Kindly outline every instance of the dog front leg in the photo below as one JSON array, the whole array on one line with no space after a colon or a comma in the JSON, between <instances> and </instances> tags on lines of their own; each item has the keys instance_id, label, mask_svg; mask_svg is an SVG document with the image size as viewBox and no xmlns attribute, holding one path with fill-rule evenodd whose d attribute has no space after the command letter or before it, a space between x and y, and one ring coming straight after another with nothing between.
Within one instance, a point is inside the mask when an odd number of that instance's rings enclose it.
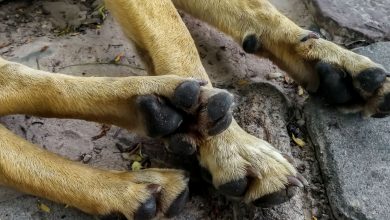
<instances>
[{"instance_id":1,"label":"dog front leg","mask_svg":"<svg viewBox=\"0 0 390 220\"><path fill-rule=\"evenodd\" d=\"M210 182L222 193L230 197L238 198L248 203L253 202L262 206L271 206L288 200L293 194L291 188L298 186L303 186L304 181L289 162L274 148L270 144L247 133L233 121L231 126L221 134L202 140L198 145L199 160ZM141 47L147 51L152 59L154 65L155 73L159 75L170 73L182 76L209 79L202 65L194 43L189 33L174 6L170 0L157 0L153 1L137 0L120 0L114 1L106 0L106 4L115 18L121 25L127 36L132 39ZM202 4L211 5L217 2L221 5L223 1L198 1L188 1L188 7L194 10L202 10ZM213 17L217 14L223 12L224 7L219 8L210 8L203 15ZM221 122L225 122L227 118L214 117L220 118ZM186 141L191 137L182 136ZM218 102L222 106L226 102ZM230 1L224 2L229 5Z\"/></svg>"},{"instance_id":2,"label":"dog front leg","mask_svg":"<svg viewBox=\"0 0 390 220\"><path fill-rule=\"evenodd\" d=\"M39 196L77 208L87 213L102 216L117 213L123 214L129 219L149 219L155 216L159 211L156 204L160 205L162 213L170 216L178 213L184 205L185 198L188 194L187 189L188 178L183 171L175 170L151 169L135 172L122 172L101 170L88 167L80 163L71 161L58 156L31 144L12 133L0 125L0 184L10 187L29 194Z\"/></svg>"},{"instance_id":3,"label":"dog front leg","mask_svg":"<svg viewBox=\"0 0 390 220\"><path fill-rule=\"evenodd\" d=\"M7 61L0 58L0 102L1 106L0 115L13 114L25 114L46 117L68 118L81 119L116 125L126 128L140 134L152 137L162 137L174 133L185 122L183 112L187 112L186 118L192 115L191 127L195 126L194 122L198 124L196 128L184 132L195 132L203 136L214 135L226 129L230 122L226 120L222 122L218 119L225 117L227 119L231 118L230 109L232 102L231 95L225 91L204 87L205 82L193 79L170 75L158 76L112 77L77 77L60 74L55 74L32 69L23 65ZM218 115L214 116L209 113L197 110L212 105L211 109L217 111ZM227 105L221 106L213 105L220 100L227 100Z\"/></svg>"},{"instance_id":4,"label":"dog front leg","mask_svg":"<svg viewBox=\"0 0 390 220\"><path fill-rule=\"evenodd\" d=\"M324 97L330 103L340 107L347 112L362 112L364 116L383 117L390 114L390 74L386 72L381 65L377 64L368 58L352 52L320 37L318 34L300 27L278 11L268 0L223 0L219 1L197 0L173 0L176 6L213 25L233 37L247 52L270 58L283 69L298 83L309 91Z\"/></svg>"}]
</instances>

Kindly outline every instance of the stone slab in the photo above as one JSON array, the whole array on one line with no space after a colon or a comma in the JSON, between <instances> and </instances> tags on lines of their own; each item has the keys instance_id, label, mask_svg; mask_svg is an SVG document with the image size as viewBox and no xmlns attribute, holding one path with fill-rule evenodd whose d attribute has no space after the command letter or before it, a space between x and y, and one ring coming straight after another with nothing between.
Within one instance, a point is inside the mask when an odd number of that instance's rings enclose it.
<instances>
[{"instance_id":1,"label":"stone slab","mask_svg":"<svg viewBox=\"0 0 390 220\"><path fill-rule=\"evenodd\" d=\"M333 35L345 37L349 40L366 40L370 42L382 40L390 40L390 0L346 0L342 1L338 0L305 0L308 4L310 9L314 12L317 23Z\"/></svg>"},{"instance_id":2,"label":"stone slab","mask_svg":"<svg viewBox=\"0 0 390 220\"><path fill-rule=\"evenodd\" d=\"M357 48L353 50L355 52L366 56L372 59L373 61L383 65L383 66L389 73L390 69L390 41L386 41L388 42L380 42L364 47Z\"/></svg>"},{"instance_id":3,"label":"stone slab","mask_svg":"<svg viewBox=\"0 0 390 220\"><path fill-rule=\"evenodd\" d=\"M382 119L363 119L358 115L354 114L348 115L341 114L336 110L326 106L319 100L313 99L306 105L305 110L307 121L307 127L316 150L317 156L322 170L329 199L335 217L339 219L380 220L390 219L390 212L388 208L390 203L390 118ZM377 62L383 64L385 68L390 69L390 42L384 42L357 49L354 51L370 57Z\"/></svg>"}]
</instances>

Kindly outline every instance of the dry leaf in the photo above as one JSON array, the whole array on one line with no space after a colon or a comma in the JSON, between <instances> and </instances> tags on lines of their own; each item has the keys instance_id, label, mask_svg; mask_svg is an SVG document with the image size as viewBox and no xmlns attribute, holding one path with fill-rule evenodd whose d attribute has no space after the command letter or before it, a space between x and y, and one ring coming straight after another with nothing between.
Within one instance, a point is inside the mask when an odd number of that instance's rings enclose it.
<instances>
[{"instance_id":1,"label":"dry leaf","mask_svg":"<svg viewBox=\"0 0 390 220\"><path fill-rule=\"evenodd\" d=\"M107 133L111 128L112 126L110 125L102 124L102 126L100 130L100 133L97 135L91 138L93 142L94 141L97 140L107 135Z\"/></svg>"},{"instance_id":2,"label":"dry leaf","mask_svg":"<svg viewBox=\"0 0 390 220\"><path fill-rule=\"evenodd\" d=\"M131 166L132 171L137 171L142 169L142 164L140 162L136 161L134 161Z\"/></svg>"},{"instance_id":3,"label":"dry leaf","mask_svg":"<svg viewBox=\"0 0 390 220\"><path fill-rule=\"evenodd\" d=\"M316 220L318 219L314 216L312 216L312 220Z\"/></svg>"},{"instance_id":4,"label":"dry leaf","mask_svg":"<svg viewBox=\"0 0 390 220\"><path fill-rule=\"evenodd\" d=\"M304 92L304 90L300 85L298 88L298 94L299 96L303 96Z\"/></svg>"},{"instance_id":5,"label":"dry leaf","mask_svg":"<svg viewBox=\"0 0 390 220\"><path fill-rule=\"evenodd\" d=\"M237 84L240 86L244 86L250 83L248 82L250 81L242 79L240 80L239 80Z\"/></svg>"},{"instance_id":6,"label":"dry leaf","mask_svg":"<svg viewBox=\"0 0 390 220\"><path fill-rule=\"evenodd\" d=\"M293 140L298 146L303 147L307 144L301 139L299 138L296 138L294 134L292 134L292 138Z\"/></svg>"},{"instance_id":7,"label":"dry leaf","mask_svg":"<svg viewBox=\"0 0 390 220\"><path fill-rule=\"evenodd\" d=\"M120 62L124 56L124 54L122 51L121 53L117 55L114 59L114 63L116 63L116 64Z\"/></svg>"},{"instance_id":8,"label":"dry leaf","mask_svg":"<svg viewBox=\"0 0 390 220\"><path fill-rule=\"evenodd\" d=\"M102 6L98 7L98 12L102 20L105 20L106 16L106 9L104 5L100 5Z\"/></svg>"},{"instance_id":9,"label":"dry leaf","mask_svg":"<svg viewBox=\"0 0 390 220\"><path fill-rule=\"evenodd\" d=\"M44 52L50 47L46 45L44 46L40 49L41 54L42 53Z\"/></svg>"},{"instance_id":10,"label":"dry leaf","mask_svg":"<svg viewBox=\"0 0 390 220\"><path fill-rule=\"evenodd\" d=\"M42 203L39 203L38 206L39 209L44 212L49 213L50 213L51 210L50 209L48 206Z\"/></svg>"},{"instance_id":11,"label":"dry leaf","mask_svg":"<svg viewBox=\"0 0 390 220\"><path fill-rule=\"evenodd\" d=\"M288 76L286 75L285 74L284 79L287 84L293 84L294 82L294 80Z\"/></svg>"}]
</instances>

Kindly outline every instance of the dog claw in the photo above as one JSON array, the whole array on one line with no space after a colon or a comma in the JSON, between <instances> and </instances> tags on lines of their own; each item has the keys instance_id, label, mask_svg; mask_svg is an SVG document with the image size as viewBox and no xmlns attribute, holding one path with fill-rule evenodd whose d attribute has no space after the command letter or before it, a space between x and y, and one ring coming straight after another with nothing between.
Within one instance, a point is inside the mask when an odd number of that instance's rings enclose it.
<instances>
[{"instance_id":1,"label":"dog claw","mask_svg":"<svg viewBox=\"0 0 390 220\"><path fill-rule=\"evenodd\" d=\"M294 164L294 161L292 157L284 153L282 153L282 155L289 163Z\"/></svg>"},{"instance_id":2,"label":"dog claw","mask_svg":"<svg viewBox=\"0 0 390 220\"><path fill-rule=\"evenodd\" d=\"M304 187L303 183L298 179L297 178L292 176L288 176L287 179L288 179L288 183L293 186L296 186L302 188Z\"/></svg>"},{"instance_id":3,"label":"dog claw","mask_svg":"<svg viewBox=\"0 0 390 220\"><path fill-rule=\"evenodd\" d=\"M308 186L309 184L307 180L299 173L297 173L296 176L297 180L298 178L299 180L304 186Z\"/></svg>"},{"instance_id":4,"label":"dog claw","mask_svg":"<svg viewBox=\"0 0 390 220\"><path fill-rule=\"evenodd\" d=\"M175 216L179 214L183 209L185 205L189 198L189 191L188 186L174 201L166 212L165 215L166 217L170 218Z\"/></svg>"},{"instance_id":5,"label":"dog claw","mask_svg":"<svg viewBox=\"0 0 390 220\"><path fill-rule=\"evenodd\" d=\"M310 32L309 34L301 39L301 42L304 42L310 39L319 39L320 37L320 35L319 34L314 32Z\"/></svg>"},{"instance_id":6,"label":"dog claw","mask_svg":"<svg viewBox=\"0 0 390 220\"><path fill-rule=\"evenodd\" d=\"M287 194L287 189L285 189L280 191L266 195L254 201L253 204L258 207L266 208L273 207L273 206L281 204L289 200L290 197Z\"/></svg>"}]
</instances>

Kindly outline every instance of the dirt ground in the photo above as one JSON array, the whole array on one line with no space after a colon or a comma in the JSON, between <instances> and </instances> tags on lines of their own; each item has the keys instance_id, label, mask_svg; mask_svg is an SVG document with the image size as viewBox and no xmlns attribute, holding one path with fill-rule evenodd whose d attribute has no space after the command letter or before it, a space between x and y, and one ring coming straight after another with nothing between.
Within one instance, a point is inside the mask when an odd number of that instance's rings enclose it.
<instances>
[{"instance_id":1,"label":"dirt ground","mask_svg":"<svg viewBox=\"0 0 390 220\"><path fill-rule=\"evenodd\" d=\"M140 143L145 154L149 156L153 167L172 167L186 169L192 171L191 200L187 205L185 212L176 219L328 219L332 218L318 164L304 128L305 122L302 112L302 104L308 96L279 69L269 61L244 53L240 47L228 37L202 22L182 13L182 16L195 40L204 65L210 75L215 86L227 89L236 95L235 118L248 132L265 139L282 151L292 155L298 170L309 180L310 186L301 191L292 201L272 209L261 209L229 201L219 195L199 177L196 160L191 158L184 164L181 159L164 151L159 141L141 138L116 127L111 127L107 133L100 138L95 138L102 130L102 125L90 122L71 120L47 119L20 115L3 117L1 121L9 128L20 136L49 150L69 158L98 167L113 169L129 169L130 162L126 156L127 151ZM59 1L29 1L7 1L0 3L0 56L40 69L82 76L113 76L146 75L144 55L138 51L133 43L127 41L110 15L101 8L101 2L88 0L80 1L63 0ZM85 219L89 217L69 208L43 200L28 196L24 196L0 203L0 219ZM274 4L292 19L305 28L316 27L302 1L274 0ZM302 137L308 143L303 147L297 146L291 139L291 133ZM45 213L36 206L41 203L46 203L51 209L51 213Z\"/></svg>"}]
</instances>

